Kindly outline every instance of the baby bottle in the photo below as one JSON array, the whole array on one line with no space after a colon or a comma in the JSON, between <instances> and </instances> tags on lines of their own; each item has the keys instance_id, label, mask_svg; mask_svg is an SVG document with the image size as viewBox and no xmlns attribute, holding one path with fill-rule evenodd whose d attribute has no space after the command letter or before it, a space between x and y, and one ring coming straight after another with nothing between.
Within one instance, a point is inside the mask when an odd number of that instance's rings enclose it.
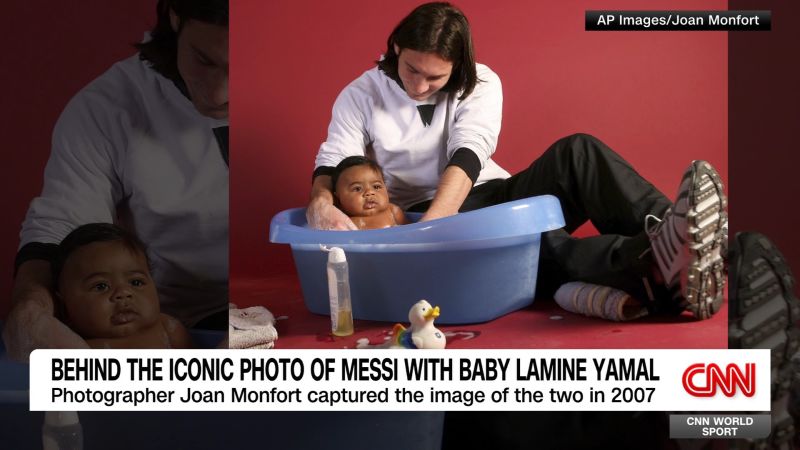
<instances>
[{"instance_id":1,"label":"baby bottle","mask_svg":"<svg viewBox=\"0 0 800 450\"><path fill-rule=\"evenodd\" d=\"M348 266L344 250L338 247L334 247L330 249L328 256L327 271L329 293L332 333L337 336L348 336L354 333L353 325Z\"/></svg>"},{"instance_id":2,"label":"baby bottle","mask_svg":"<svg viewBox=\"0 0 800 450\"><path fill-rule=\"evenodd\" d=\"M57 412L48 410L45 414L45 419L42 430L42 448L45 450L83 450L83 436L82 427L79 421L77 412L71 411Z\"/></svg>"}]
</instances>

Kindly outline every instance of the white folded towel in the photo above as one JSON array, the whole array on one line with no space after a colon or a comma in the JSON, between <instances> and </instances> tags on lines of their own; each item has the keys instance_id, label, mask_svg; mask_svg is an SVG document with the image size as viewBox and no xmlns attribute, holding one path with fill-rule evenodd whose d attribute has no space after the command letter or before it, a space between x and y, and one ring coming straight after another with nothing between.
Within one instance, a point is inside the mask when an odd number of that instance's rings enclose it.
<instances>
[{"instance_id":1,"label":"white folded towel","mask_svg":"<svg viewBox=\"0 0 800 450\"><path fill-rule=\"evenodd\" d=\"M229 348L242 349L268 349L273 347L278 335L274 325L275 319L271 312L262 306L255 306L242 309L238 309L235 305L231 304L229 308Z\"/></svg>"}]
</instances>

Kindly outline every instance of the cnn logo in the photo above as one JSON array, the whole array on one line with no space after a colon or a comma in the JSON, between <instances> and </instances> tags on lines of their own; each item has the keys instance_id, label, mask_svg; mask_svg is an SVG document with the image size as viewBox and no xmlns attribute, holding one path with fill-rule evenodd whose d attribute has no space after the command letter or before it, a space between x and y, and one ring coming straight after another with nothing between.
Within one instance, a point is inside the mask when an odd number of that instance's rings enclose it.
<instances>
[{"instance_id":1,"label":"cnn logo","mask_svg":"<svg viewBox=\"0 0 800 450\"><path fill-rule=\"evenodd\" d=\"M695 397L713 397L719 388L725 396L732 397L736 394L737 386L744 396L751 397L755 394L756 386L756 378L755 363L746 363L744 372L735 363L728 364L724 372L716 363L707 364L699 363L690 366L684 371L682 379L683 386L686 392Z\"/></svg>"}]
</instances>

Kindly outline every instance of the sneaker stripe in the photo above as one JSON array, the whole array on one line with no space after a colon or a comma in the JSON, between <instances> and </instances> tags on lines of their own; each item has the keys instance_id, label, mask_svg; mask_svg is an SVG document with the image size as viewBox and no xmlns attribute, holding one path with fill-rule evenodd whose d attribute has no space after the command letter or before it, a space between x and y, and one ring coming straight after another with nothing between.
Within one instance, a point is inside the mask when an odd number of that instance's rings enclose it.
<instances>
[{"instance_id":1,"label":"sneaker stripe","mask_svg":"<svg viewBox=\"0 0 800 450\"><path fill-rule=\"evenodd\" d=\"M761 323L767 321L774 316L779 316L778 313L784 312L784 302L781 295L779 294L750 312L742 320L741 325L744 330L748 331L753 329Z\"/></svg>"},{"instance_id":2,"label":"sneaker stripe","mask_svg":"<svg viewBox=\"0 0 800 450\"><path fill-rule=\"evenodd\" d=\"M777 277L770 271L766 271L757 279L750 282L749 287L754 290L761 288L761 286L768 282L777 283L778 281Z\"/></svg>"},{"instance_id":3,"label":"sneaker stripe","mask_svg":"<svg viewBox=\"0 0 800 450\"><path fill-rule=\"evenodd\" d=\"M665 278L665 282L667 286L672 286L674 282L677 271L671 269L669 262L671 261L665 248L665 244L661 241L656 241L653 246L654 252L657 262L662 274Z\"/></svg>"},{"instance_id":4,"label":"sneaker stripe","mask_svg":"<svg viewBox=\"0 0 800 450\"><path fill-rule=\"evenodd\" d=\"M795 431L791 418L786 414L791 396L790 392L798 388L792 385L795 369L792 363L792 357L800 347L800 332L796 327L800 306L794 295L794 279L785 261L775 247L764 237L756 234L745 233L737 235L734 250L731 297L731 317L729 323L729 348L766 348L771 350L772 380L771 392L773 401L773 430L769 438L757 442L764 448L784 448L784 444L790 442Z\"/></svg>"},{"instance_id":5,"label":"sneaker stripe","mask_svg":"<svg viewBox=\"0 0 800 450\"><path fill-rule=\"evenodd\" d=\"M655 259L668 288L675 288L675 304L688 308L697 318L708 318L721 307L725 281L720 247L722 242L720 238L727 219L723 210L726 204L720 179L712 167L704 161L694 161L684 174L675 203L655 230L648 230Z\"/></svg>"}]
</instances>

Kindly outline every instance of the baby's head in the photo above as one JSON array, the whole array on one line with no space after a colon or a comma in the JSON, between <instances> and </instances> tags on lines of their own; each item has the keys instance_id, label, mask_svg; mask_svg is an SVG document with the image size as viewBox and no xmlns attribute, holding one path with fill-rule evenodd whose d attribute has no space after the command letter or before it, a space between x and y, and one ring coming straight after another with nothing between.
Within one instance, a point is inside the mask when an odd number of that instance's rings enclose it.
<instances>
[{"instance_id":1,"label":"baby's head","mask_svg":"<svg viewBox=\"0 0 800 450\"><path fill-rule=\"evenodd\" d=\"M375 215L384 211L389 207L388 193L385 186L381 167L374 160L361 156L350 156L341 161L337 166L332 176L333 192L341 210L350 216L362 217Z\"/></svg>"},{"instance_id":2,"label":"baby's head","mask_svg":"<svg viewBox=\"0 0 800 450\"><path fill-rule=\"evenodd\" d=\"M130 336L148 328L160 320L159 301L154 281L151 277L145 246L136 236L113 224L96 223L80 226L73 231L60 243L53 267L53 280L57 297L64 315L63 319L72 329L85 338L112 338Z\"/></svg>"}]
</instances>

